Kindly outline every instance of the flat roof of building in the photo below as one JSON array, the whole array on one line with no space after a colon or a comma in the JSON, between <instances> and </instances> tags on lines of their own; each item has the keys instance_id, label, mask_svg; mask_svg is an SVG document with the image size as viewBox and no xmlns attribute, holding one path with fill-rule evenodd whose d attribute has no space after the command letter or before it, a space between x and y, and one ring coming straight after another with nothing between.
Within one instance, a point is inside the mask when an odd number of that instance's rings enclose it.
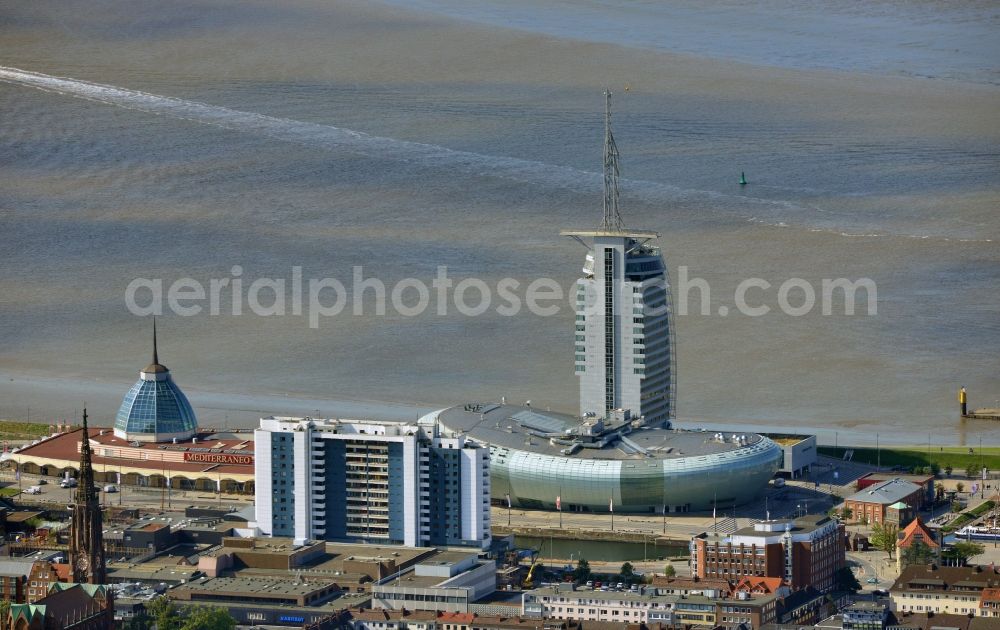
<instances>
[{"instance_id":1,"label":"flat roof of building","mask_svg":"<svg viewBox=\"0 0 1000 630\"><path fill-rule=\"evenodd\" d=\"M336 585L334 579L327 582L301 582L296 580L294 576L289 576L288 579L280 579L259 577L203 578L178 586L174 590L187 590L202 593L240 594L257 597L265 597L278 595L293 596L306 596Z\"/></svg>"},{"instance_id":2,"label":"flat roof of building","mask_svg":"<svg viewBox=\"0 0 1000 630\"><path fill-rule=\"evenodd\" d=\"M345 563L354 561L363 563L392 562L399 568L406 568L417 564L430 563L454 563L476 553L459 551L439 550L435 548L326 542L323 554L298 566L295 570L310 574L317 573L333 575L338 579L362 577L361 573L344 571ZM286 556L318 543L310 540L305 546L293 544L292 538L278 538L237 539L233 542L254 541L254 548L247 548L236 545L228 546L223 539L223 545L207 550L204 555L215 556L222 554L237 553L271 554L278 556ZM271 571L264 569L241 569L240 573L261 574Z\"/></svg>"},{"instance_id":3,"label":"flat roof of building","mask_svg":"<svg viewBox=\"0 0 1000 630\"><path fill-rule=\"evenodd\" d=\"M417 575L416 570L408 570L392 580L384 583L378 586L384 587L403 588L433 588L437 587L443 583L452 579L457 576L451 575L444 576L426 575ZM470 570L483 566L485 564L495 564L491 561L478 561L469 567ZM417 564L425 564L423 561ZM444 564L453 564L449 562Z\"/></svg>"},{"instance_id":4,"label":"flat roof of building","mask_svg":"<svg viewBox=\"0 0 1000 630\"><path fill-rule=\"evenodd\" d=\"M698 431L642 427L638 419L630 422L582 417L525 406L490 403L467 403L437 412L437 420L446 428L486 444L545 455L599 460L668 459L703 456L726 453L757 444L765 438L753 433L739 434L746 441L732 440L733 433L723 433L724 441L717 439L717 431ZM581 448L572 451L568 448L573 441L598 441L590 428L597 422L603 422L603 428L598 432L605 437L621 430L625 439L613 439L601 448L588 448L586 444Z\"/></svg>"},{"instance_id":5,"label":"flat roof of building","mask_svg":"<svg viewBox=\"0 0 1000 630\"><path fill-rule=\"evenodd\" d=\"M120 582L141 581L149 582L153 581L170 583L171 582L190 581L200 571L196 566L178 565L176 557L173 564L169 565L146 563L139 564L108 562L108 577Z\"/></svg>"},{"instance_id":6,"label":"flat roof of building","mask_svg":"<svg viewBox=\"0 0 1000 630\"><path fill-rule=\"evenodd\" d=\"M561 236L596 237L608 237L642 239L654 239L660 236L659 232L643 230L634 230L630 229L616 230L574 230L568 229L559 231Z\"/></svg>"},{"instance_id":7,"label":"flat roof of building","mask_svg":"<svg viewBox=\"0 0 1000 630\"><path fill-rule=\"evenodd\" d=\"M394 579L383 583L373 588L433 588L438 587L441 583L453 578L441 576L426 576L418 575L413 571L409 571Z\"/></svg>"},{"instance_id":8,"label":"flat roof of building","mask_svg":"<svg viewBox=\"0 0 1000 630\"><path fill-rule=\"evenodd\" d=\"M5 515L6 522L12 524L17 523L21 523L36 517L40 518L46 513L42 511L32 510L23 510L19 511L7 511Z\"/></svg>"},{"instance_id":9,"label":"flat roof of building","mask_svg":"<svg viewBox=\"0 0 1000 630\"><path fill-rule=\"evenodd\" d=\"M779 433L765 433L766 436L776 443L782 446L791 446L812 439L814 440L816 436L812 435Z\"/></svg>"},{"instance_id":10,"label":"flat roof of building","mask_svg":"<svg viewBox=\"0 0 1000 630\"><path fill-rule=\"evenodd\" d=\"M802 516L792 519L783 519L768 521L761 521L752 525L738 529L732 533L718 532L705 532L699 535L707 539L726 540L736 536L753 537L767 537L784 534L786 530L784 526L786 523L791 524L791 528L787 530L793 535L798 534L807 534L827 525L832 520L829 516L820 514ZM764 529L771 526L771 529Z\"/></svg>"},{"instance_id":11,"label":"flat roof of building","mask_svg":"<svg viewBox=\"0 0 1000 630\"><path fill-rule=\"evenodd\" d=\"M31 561L5 559L0 561L0 576L28 576L34 563Z\"/></svg>"}]
</instances>

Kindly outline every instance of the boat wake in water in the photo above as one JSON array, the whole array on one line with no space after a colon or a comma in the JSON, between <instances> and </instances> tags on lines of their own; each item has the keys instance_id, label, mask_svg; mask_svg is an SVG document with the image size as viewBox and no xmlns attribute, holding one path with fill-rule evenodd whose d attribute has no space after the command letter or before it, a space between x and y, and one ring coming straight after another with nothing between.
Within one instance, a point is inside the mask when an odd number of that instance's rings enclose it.
<instances>
[{"instance_id":1,"label":"boat wake in water","mask_svg":"<svg viewBox=\"0 0 1000 630\"><path fill-rule=\"evenodd\" d=\"M558 188L586 194L600 194L604 179L599 173L536 161L457 150L431 144L382 137L330 125L306 122L232 109L214 105L8 67L0 66L0 80L110 105L214 126L243 133L254 134L327 151L345 151L374 158L405 162L427 168L441 169L473 176L497 177L524 183ZM812 231L822 231L841 236L894 236L925 238L929 236L865 231L857 235L843 228L811 224L806 216L817 210L789 201L730 195L716 191L692 190L657 182L622 179L624 193L640 201L654 205L680 201L711 202L712 210L742 221L781 227L801 226ZM940 240L967 240L936 236Z\"/></svg>"}]
</instances>

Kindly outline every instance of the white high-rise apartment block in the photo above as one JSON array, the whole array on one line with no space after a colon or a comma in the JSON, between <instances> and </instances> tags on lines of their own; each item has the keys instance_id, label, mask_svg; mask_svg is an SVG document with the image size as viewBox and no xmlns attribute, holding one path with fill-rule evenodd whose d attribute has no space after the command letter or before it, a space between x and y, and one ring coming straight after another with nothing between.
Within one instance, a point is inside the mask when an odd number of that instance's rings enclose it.
<instances>
[{"instance_id":1,"label":"white high-rise apartment block","mask_svg":"<svg viewBox=\"0 0 1000 630\"><path fill-rule=\"evenodd\" d=\"M626 229L619 213L618 152L610 127L610 95L608 91L606 110L604 180L604 221L598 230L567 230L561 234L573 237L588 248L583 274L576 285L575 369L580 381L580 414L607 417L617 410L629 410L632 416L642 415L648 424L668 426L674 415L675 369L670 289L666 266L658 247L650 242L659 237L657 232Z\"/></svg>"},{"instance_id":2,"label":"white high-rise apartment block","mask_svg":"<svg viewBox=\"0 0 1000 630\"><path fill-rule=\"evenodd\" d=\"M485 549L491 545L489 449L461 435L446 438L436 434L436 427L407 423L274 417L262 419L255 433L255 524L263 535L289 536L299 543L309 540L351 541L418 546L461 546Z\"/></svg>"}]
</instances>

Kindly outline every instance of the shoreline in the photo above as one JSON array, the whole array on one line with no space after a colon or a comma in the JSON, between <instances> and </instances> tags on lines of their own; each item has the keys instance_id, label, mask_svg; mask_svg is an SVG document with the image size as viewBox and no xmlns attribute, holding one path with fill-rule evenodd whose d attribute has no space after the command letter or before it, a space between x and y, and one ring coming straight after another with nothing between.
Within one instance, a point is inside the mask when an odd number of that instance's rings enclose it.
<instances>
[{"instance_id":1,"label":"shoreline","mask_svg":"<svg viewBox=\"0 0 1000 630\"><path fill-rule=\"evenodd\" d=\"M460 399L435 405L422 401L408 402L335 396L327 397L298 393L282 393L269 392L254 394L233 391L203 390L185 385L183 388L196 412L201 426L219 430L256 428L259 418L271 415L293 415L350 418L376 418L386 420L410 420L435 410L466 402ZM0 368L0 399L9 400L13 397L30 398L35 404L10 405L0 404L0 419L44 424L59 421L76 422L69 413L54 413L51 409L87 405L96 426L110 425L121 399L131 384L100 379L86 379L10 371ZM817 436L817 445L828 447L874 447L877 441L885 448L923 450L927 444L914 443L912 434L900 435L871 433L848 427L807 427L756 419L680 418L675 419L674 427L690 430L804 434ZM981 431L972 431L967 440L959 440L947 446L975 446ZM16 414L18 406L29 413Z\"/></svg>"}]
</instances>

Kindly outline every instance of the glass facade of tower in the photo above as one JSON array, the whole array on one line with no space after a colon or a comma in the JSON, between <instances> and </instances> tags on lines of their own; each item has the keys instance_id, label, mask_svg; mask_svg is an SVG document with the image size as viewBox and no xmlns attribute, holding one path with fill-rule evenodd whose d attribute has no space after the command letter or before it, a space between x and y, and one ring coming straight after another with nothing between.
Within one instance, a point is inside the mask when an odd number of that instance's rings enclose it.
<instances>
[{"instance_id":1,"label":"glass facade of tower","mask_svg":"<svg viewBox=\"0 0 1000 630\"><path fill-rule=\"evenodd\" d=\"M578 281L576 294L575 371L580 380L580 414L606 417L613 409L628 409L655 425L669 422L673 416L674 366L670 294L666 268L658 248L623 233L596 235L584 269L584 276Z\"/></svg>"}]
</instances>

